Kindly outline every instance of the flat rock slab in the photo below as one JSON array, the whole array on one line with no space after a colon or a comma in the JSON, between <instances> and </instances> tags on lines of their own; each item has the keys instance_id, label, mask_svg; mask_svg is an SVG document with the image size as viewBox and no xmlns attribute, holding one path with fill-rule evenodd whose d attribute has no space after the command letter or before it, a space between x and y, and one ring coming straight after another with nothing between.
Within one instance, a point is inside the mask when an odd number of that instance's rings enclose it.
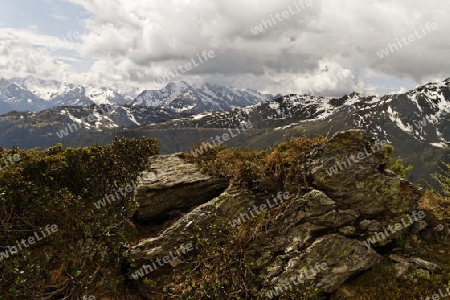
<instances>
[{"instance_id":1,"label":"flat rock slab","mask_svg":"<svg viewBox=\"0 0 450 300\"><path fill-rule=\"evenodd\" d=\"M228 180L222 179L213 179L209 176L200 172L198 168L195 164L187 163L181 158L179 153L174 154L155 156L149 159L150 168L141 174L135 194L135 200L140 204L135 216L138 221L156 221L165 217L172 211L181 211L199 205L208 201L221 194L227 188L229 184Z\"/></svg>"}]
</instances>

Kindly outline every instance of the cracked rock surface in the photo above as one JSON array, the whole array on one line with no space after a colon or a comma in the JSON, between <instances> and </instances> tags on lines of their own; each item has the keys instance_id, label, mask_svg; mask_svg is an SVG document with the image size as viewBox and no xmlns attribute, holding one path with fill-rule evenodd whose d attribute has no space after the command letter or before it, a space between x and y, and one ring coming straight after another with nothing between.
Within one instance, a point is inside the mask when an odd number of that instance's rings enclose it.
<instances>
[{"instance_id":1,"label":"cracked rock surface","mask_svg":"<svg viewBox=\"0 0 450 300\"><path fill-rule=\"evenodd\" d=\"M346 157L376 147L376 140L365 135L363 131L352 130L338 133L325 143L311 150L305 167L309 186L272 210L270 219L259 225L264 229L254 236L247 250L247 256L252 258L256 268L268 270L261 275L261 289L253 292L255 297L262 297L276 286L288 282L293 277L299 276L302 270L315 267L317 263L326 264L327 268L316 273L313 280L316 287L327 293L335 291L347 280L374 266L382 257L375 249L362 244L366 239L416 209L422 191L410 183L385 170L387 161L382 148L349 167L331 176L325 171ZM196 166L185 162L176 154L151 158L151 169L144 173L135 198L141 203L137 214L140 219L152 219L171 210L193 207L169 227L153 236L142 240L131 248L131 252L138 255L142 264L163 256L166 252L190 241L195 233L212 240L212 233L207 230L196 232L194 228L209 228L213 221L212 214L225 226L252 207L266 203L268 196L239 186L234 186L223 180L213 179L199 172ZM434 268L421 260L417 259L408 263ZM396 234L385 239L384 244L396 239ZM188 260L190 252L180 260Z\"/></svg>"}]
</instances>

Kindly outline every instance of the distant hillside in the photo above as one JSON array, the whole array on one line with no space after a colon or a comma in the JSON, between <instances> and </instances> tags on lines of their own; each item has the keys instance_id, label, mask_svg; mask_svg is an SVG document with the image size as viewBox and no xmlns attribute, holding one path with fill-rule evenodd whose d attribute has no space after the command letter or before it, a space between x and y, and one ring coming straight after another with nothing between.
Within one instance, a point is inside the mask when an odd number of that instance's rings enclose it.
<instances>
[{"instance_id":1,"label":"distant hillside","mask_svg":"<svg viewBox=\"0 0 450 300\"><path fill-rule=\"evenodd\" d=\"M176 83L170 83L164 88L160 90L147 90L143 92L132 102L131 106L154 106L159 107L177 112L184 112L192 114L205 112L215 110L229 110L255 104L262 101L270 100L274 97L272 95L262 94L253 90L245 90L221 86L209 83L202 85L190 85L183 81Z\"/></svg>"},{"instance_id":2,"label":"distant hillside","mask_svg":"<svg viewBox=\"0 0 450 300\"><path fill-rule=\"evenodd\" d=\"M161 148L161 153L170 153L189 150L193 144L222 134L246 121L252 122L252 129L223 144L229 146L249 146L255 149L265 149L290 137L323 135L354 128L358 128L376 136L381 140L386 140L395 147L394 156L403 158L405 162L415 166L408 179L418 183L423 179L430 181L429 175L437 170L436 165L439 160L449 161L448 148L450 137L450 78L442 82L429 83L403 94L394 94L381 97L370 96L366 97L354 93L338 98L328 98L305 95L289 95L272 100L265 101L243 108L236 108L232 110L207 112L191 116L189 112L177 113L170 105L171 101L151 102L147 96L155 97L157 93L147 92L141 96L139 104L155 104L151 106L138 106L136 101L130 106L116 105L106 114L102 113L102 106L55 108L35 113L25 113L15 112L0 117L0 145L7 148L16 145L24 148L45 147L58 143L68 146L78 146L110 142L114 136L139 137L144 136L158 138ZM192 94L193 88L186 86L167 85L173 90L178 89L177 93L173 92L174 102L185 87ZM68 130L69 124L81 124L73 132ZM94 116L90 123L86 118L90 115ZM166 91L162 99L171 93ZM68 132L60 138L62 132Z\"/></svg>"},{"instance_id":3,"label":"distant hillside","mask_svg":"<svg viewBox=\"0 0 450 300\"><path fill-rule=\"evenodd\" d=\"M39 111L61 106L117 105L124 105L156 107L176 113L185 113L192 114L216 110L226 110L243 107L263 101L273 99L273 95L262 94L255 90L226 87L208 83L201 85L190 85L185 82L170 83L160 90L145 90L136 98L129 94L124 94L109 88L90 85L85 86L66 83L55 80L44 80L29 76L25 78L0 79L0 115L14 110L23 111Z\"/></svg>"}]
</instances>

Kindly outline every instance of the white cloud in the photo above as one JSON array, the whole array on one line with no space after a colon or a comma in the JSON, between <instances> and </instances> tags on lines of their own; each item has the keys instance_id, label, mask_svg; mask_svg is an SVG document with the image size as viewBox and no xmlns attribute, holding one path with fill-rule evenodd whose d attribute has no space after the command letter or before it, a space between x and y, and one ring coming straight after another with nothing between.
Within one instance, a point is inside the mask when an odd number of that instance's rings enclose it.
<instances>
[{"instance_id":1,"label":"white cloud","mask_svg":"<svg viewBox=\"0 0 450 300\"><path fill-rule=\"evenodd\" d=\"M432 78L442 79L448 77L450 39L444 37L450 26L448 15L450 3L438 0L423 1L411 0L407 2L356 0L337 1L333 0L311 0L313 4L255 36L250 29L293 6L295 1L243 0L218 1L204 0L155 0L149 1L127 0L66 0L84 7L88 13L83 23L87 32L81 36L80 44L68 44L67 48L75 51L87 60L96 60L90 70L82 74L71 74L72 79L129 89L133 87L152 89L160 87L155 81L160 75L178 65L189 61L203 50L214 50L216 57L176 78L193 82L207 80L217 83L258 89L275 93L301 92L323 82L327 86L316 94L323 95L340 95L353 91L366 93L385 92L386 86L376 86L375 80L381 78L410 78L419 83ZM440 25L438 30L380 60L376 53L403 36L407 36L427 22L435 22ZM0 29L0 39L12 40L17 38L21 45L46 45L56 42L50 37L41 35L35 30L6 29ZM352 75L336 82L333 72L341 69L348 69ZM393 90L400 90L400 85L392 85ZM67 67L61 60L52 57ZM10 48L17 45L9 43ZM360 77L365 72L366 78Z\"/></svg>"},{"instance_id":2,"label":"white cloud","mask_svg":"<svg viewBox=\"0 0 450 300\"><path fill-rule=\"evenodd\" d=\"M41 48L36 48L29 45L22 44L20 47L11 46L12 42L10 41L2 41L0 44L0 67L3 77L18 77L25 76L32 74L37 77L48 78L63 78L63 74L71 71L71 66L56 58L49 54L49 52Z\"/></svg>"},{"instance_id":3,"label":"white cloud","mask_svg":"<svg viewBox=\"0 0 450 300\"><path fill-rule=\"evenodd\" d=\"M58 15L54 14L55 15L50 15L54 18L60 20L65 20L70 19L66 16L62 15Z\"/></svg>"},{"instance_id":4,"label":"white cloud","mask_svg":"<svg viewBox=\"0 0 450 300\"><path fill-rule=\"evenodd\" d=\"M50 48L67 49L73 50L78 48L77 44L72 41L76 40L73 36L71 41L68 36L63 39L49 35L45 35L38 32L36 28L21 29L11 28L0 28L0 40L5 41L10 41L19 47L26 46L38 46Z\"/></svg>"}]
</instances>

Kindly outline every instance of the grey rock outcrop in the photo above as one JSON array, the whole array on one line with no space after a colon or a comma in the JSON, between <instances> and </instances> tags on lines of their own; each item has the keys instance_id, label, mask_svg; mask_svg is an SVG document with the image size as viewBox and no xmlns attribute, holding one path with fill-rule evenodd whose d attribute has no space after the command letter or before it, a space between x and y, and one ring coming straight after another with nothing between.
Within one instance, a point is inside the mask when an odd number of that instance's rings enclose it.
<instances>
[{"instance_id":1,"label":"grey rock outcrop","mask_svg":"<svg viewBox=\"0 0 450 300\"><path fill-rule=\"evenodd\" d=\"M221 179L213 179L209 176L201 173L198 169L196 165L185 162L180 156L180 154L153 156L149 162L151 166L149 170L142 172L138 185L135 198L139 205L139 209L135 216L138 221L150 221L164 219L173 212L185 210L196 206L210 200L219 195L228 187L228 181Z\"/></svg>"},{"instance_id":2,"label":"grey rock outcrop","mask_svg":"<svg viewBox=\"0 0 450 300\"><path fill-rule=\"evenodd\" d=\"M264 269L268 272L261 275L260 289L252 291L254 297L264 297L268 292L300 275L302 269L314 267L317 263L326 264L327 268L316 273L312 282L326 294L337 290L345 281L374 266L381 258L376 249L363 244L364 240L417 208L417 202L422 192L409 182L393 175L385 169L387 162L382 148L334 174L329 175L326 171L345 157L374 147L375 140L368 137L361 131L340 132L322 145L318 146L309 153L305 169L309 186L302 187L301 192L269 208L270 218L257 225L265 230L254 234L247 251L254 263L255 268ZM219 221L228 230L238 230L233 226L233 220L240 218L251 208L268 202L271 197L240 186L234 186L222 180L213 179L199 173L194 165L186 164L177 154L152 158L151 168L157 179L147 179L149 173L144 173L142 187L137 190L136 198L141 204L138 213L140 218L151 219L171 210L193 208L170 226L154 236L144 239L132 247L131 252L139 257L139 262L143 264L163 255L182 244L194 242L191 236L200 234L203 239L214 239L209 230L196 231L196 228L210 228L211 223ZM391 235L383 244L395 239L397 235ZM180 260L185 260L190 254Z\"/></svg>"}]
</instances>

